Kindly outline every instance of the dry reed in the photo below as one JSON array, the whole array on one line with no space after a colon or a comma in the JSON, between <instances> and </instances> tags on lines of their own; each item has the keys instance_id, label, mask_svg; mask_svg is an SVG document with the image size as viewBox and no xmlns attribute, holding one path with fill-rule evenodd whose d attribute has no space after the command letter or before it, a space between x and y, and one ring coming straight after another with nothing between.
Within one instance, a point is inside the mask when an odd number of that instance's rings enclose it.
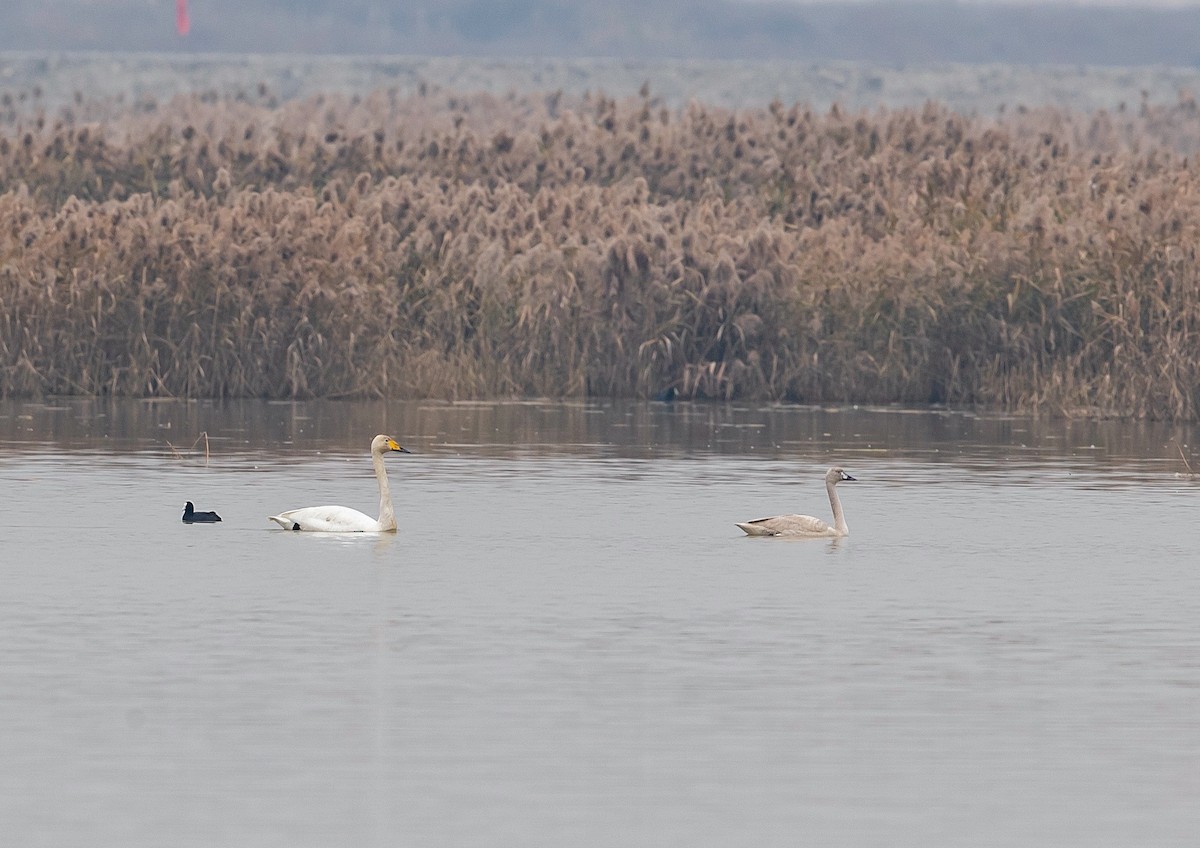
<instances>
[{"instance_id":1,"label":"dry reed","mask_svg":"<svg viewBox=\"0 0 1200 848\"><path fill-rule=\"evenodd\" d=\"M630 99L374 93L364 98L322 96L279 104L263 89L244 96L195 95L161 104L77 101L70 111L51 117L9 94L0 124L0 395L352 397L651 396L671 385L687 397L986 405L1016 410L1194 419L1200 414L1200 284L1195 260L1200 207L1194 155L1200 127L1195 100L1089 115L1052 110L1013 110L991 121L965 117L939 107L854 114L772 104L768 109L666 108L647 92Z\"/></svg>"}]
</instances>

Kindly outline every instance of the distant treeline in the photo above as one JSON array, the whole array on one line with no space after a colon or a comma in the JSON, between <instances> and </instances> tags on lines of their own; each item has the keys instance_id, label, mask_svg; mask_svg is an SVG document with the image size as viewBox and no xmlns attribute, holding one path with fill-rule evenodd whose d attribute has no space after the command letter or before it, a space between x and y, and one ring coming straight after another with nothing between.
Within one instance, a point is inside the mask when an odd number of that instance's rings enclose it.
<instances>
[{"instance_id":1,"label":"distant treeline","mask_svg":"<svg viewBox=\"0 0 1200 848\"><path fill-rule=\"evenodd\" d=\"M994 120L972 119L939 107L854 114L776 103L762 110L667 109L648 90L631 99L375 93L363 98L322 96L279 104L262 89L239 96L197 95L162 103L79 102L63 116L40 115L21 93L0 95L0 395L359 397L653 396L674 387L683 397L970 404L1017 410L1195 419L1200 381L1200 191L1192 147L1200 140L1200 113L1194 100L1093 115L1019 109Z\"/></svg>"},{"instance_id":2,"label":"distant treeline","mask_svg":"<svg viewBox=\"0 0 1200 848\"><path fill-rule=\"evenodd\" d=\"M143 0L5 0L0 5L0 50L314 54L651 59L843 60L912 65L950 62L1129 66L1133 65L1194 66L1200 61L1200 9L1183 3L1139 4L966 0L812 0L609 0L584 4L573 0L192 0L189 33L177 33L174 3Z\"/></svg>"}]
</instances>

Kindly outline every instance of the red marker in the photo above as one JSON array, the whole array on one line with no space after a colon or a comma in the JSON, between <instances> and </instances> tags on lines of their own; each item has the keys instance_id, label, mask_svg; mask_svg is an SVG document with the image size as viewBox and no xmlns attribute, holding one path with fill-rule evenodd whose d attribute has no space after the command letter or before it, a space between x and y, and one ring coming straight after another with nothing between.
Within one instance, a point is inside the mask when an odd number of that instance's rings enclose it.
<instances>
[{"instance_id":1,"label":"red marker","mask_svg":"<svg viewBox=\"0 0 1200 848\"><path fill-rule=\"evenodd\" d=\"M187 0L176 0L176 27L179 35L184 36L188 34L190 27L190 22L187 7Z\"/></svg>"}]
</instances>

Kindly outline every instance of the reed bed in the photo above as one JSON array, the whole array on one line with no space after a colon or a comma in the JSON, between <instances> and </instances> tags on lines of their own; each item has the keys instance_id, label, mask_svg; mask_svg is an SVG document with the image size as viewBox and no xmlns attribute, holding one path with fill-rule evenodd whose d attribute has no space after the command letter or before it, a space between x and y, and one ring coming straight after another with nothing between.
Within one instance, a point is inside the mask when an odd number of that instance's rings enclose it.
<instances>
[{"instance_id":1,"label":"reed bed","mask_svg":"<svg viewBox=\"0 0 1200 848\"><path fill-rule=\"evenodd\" d=\"M1193 98L1096 114L1017 109L983 120L938 107L855 113L773 104L767 109L667 108L645 90L634 98L374 93L365 97L321 96L281 103L262 88L242 95L199 94L163 102L78 101L58 114L44 114L30 95L0 95L0 395L367 397L652 396L671 386L685 397L830 402L946 403L1058 414L1099 414L1191 420L1200 415L1200 287L1196 259L1200 204L1195 162L1200 116Z\"/></svg>"}]
</instances>

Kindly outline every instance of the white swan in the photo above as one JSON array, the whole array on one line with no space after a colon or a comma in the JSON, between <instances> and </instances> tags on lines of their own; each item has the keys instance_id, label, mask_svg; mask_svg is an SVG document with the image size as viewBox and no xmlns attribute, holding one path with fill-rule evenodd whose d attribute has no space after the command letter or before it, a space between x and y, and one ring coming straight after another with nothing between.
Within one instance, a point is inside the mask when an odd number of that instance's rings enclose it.
<instances>
[{"instance_id":1,"label":"white swan","mask_svg":"<svg viewBox=\"0 0 1200 848\"><path fill-rule=\"evenodd\" d=\"M819 537L844 537L850 535L835 487L839 482L857 480L838 466L828 470L824 477L833 514L834 522L833 526L816 517L804 515L786 515L760 519L735 524L747 534L754 536L796 536Z\"/></svg>"},{"instance_id":2,"label":"white swan","mask_svg":"<svg viewBox=\"0 0 1200 848\"><path fill-rule=\"evenodd\" d=\"M267 517L287 530L322 532L394 532L397 528L384 461L385 452L391 451L411 453L391 438L383 434L375 436L371 444L371 454L380 495L378 520L352 508L331 505L296 509Z\"/></svg>"}]
</instances>

